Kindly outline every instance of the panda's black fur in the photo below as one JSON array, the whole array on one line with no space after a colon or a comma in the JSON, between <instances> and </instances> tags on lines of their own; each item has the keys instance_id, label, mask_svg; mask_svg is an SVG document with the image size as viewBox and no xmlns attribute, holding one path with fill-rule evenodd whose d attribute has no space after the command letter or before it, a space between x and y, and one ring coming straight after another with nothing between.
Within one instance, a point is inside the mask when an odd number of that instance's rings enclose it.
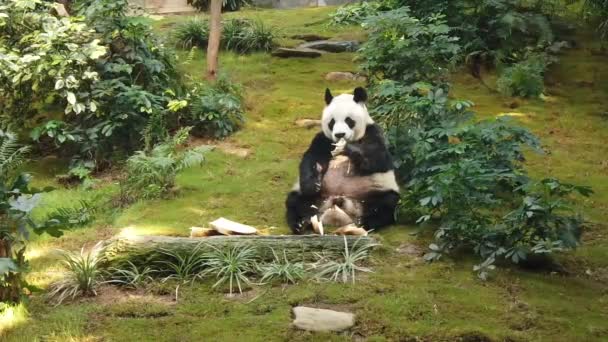
<instances>
[{"instance_id":1,"label":"panda's black fur","mask_svg":"<svg viewBox=\"0 0 608 342\"><path fill-rule=\"evenodd\" d=\"M369 117L362 138L345 143L343 155L350 159L349 174L366 187L355 191L357 198L351 198L360 204L360 212L354 223L368 230L380 228L394 223L394 214L399 198L399 191L395 181L393 161L387 148L382 130ZM288 224L294 233L299 234L309 233L312 229L310 217L321 214L318 209L323 207L332 196L338 196L342 194L329 194L322 190L323 178L328 170L334 148L334 140L327 137L328 132L322 131L315 136L302 158L299 168L299 180L288 195L286 202ZM357 88L351 101L356 101L363 107L365 115L369 116L363 102L357 100L357 95L367 98L365 91L361 88ZM333 98L327 90L326 95L326 102L329 106ZM331 123L325 129L333 130ZM344 121L352 128L347 117ZM363 120L359 119L359 125Z\"/></svg>"}]
</instances>

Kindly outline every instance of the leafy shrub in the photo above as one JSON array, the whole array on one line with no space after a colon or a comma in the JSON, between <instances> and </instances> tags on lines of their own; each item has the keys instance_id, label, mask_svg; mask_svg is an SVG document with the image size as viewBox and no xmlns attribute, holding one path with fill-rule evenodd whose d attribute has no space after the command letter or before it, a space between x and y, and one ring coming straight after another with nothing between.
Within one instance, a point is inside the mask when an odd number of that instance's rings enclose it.
<instances>
[{"instance_id":1,"label":"leafy shrub","mask_svg":"<svg viewBox=\"0 0 608 342\"><path fill-rule=\"evenodd\" d=\"M173 38L182 49L189 49L193 47L206 47L209 39L209 24L207 20L199 17L195 17L177 25L173 32Z\"/></svg>"},{"instance_id":2,"label":"leafy shrub","mask_svg":"<svg viewBox=\"0 0 608 342\"><path fill-rule=\"evenodd\" d=\"M406 184L402 199L402 213L417 218L419 223L428 222L435 231L435 243L431 244L427 259L434 260L457 248L469 248L483 260L475 269L485 279L497 259L504 259L517 263L532 254L546 254L577 246L582 220L571 211L570 198L576 193L586 196L592 192L589 188L572 185L549 179L537 181L528 176L523 166L525 148L542 152L538 139L528 131L502 118L492 120L476 121L470 109L472 102L448 99L449 86L443 77L460 51L457 42L443 17L431 15L422 20L415 19L406 7L367 19L366 23L369 33L369 40L360 51L364 69L372 76L371 99L370 107L372 114L385 130L401 183ZM529 69L526 73L540 75L540 81L533 84L542 90L542 74L552 58L533 49L524 49L521 57L526 59L524 66ZM501 14L490 8L513 8L501 0L480 9L504 19ZM438 5L453 6L458 2L420 2L432 7Z\"/></svg>"},{"instance_id":3,"label":"leafy shrub","mask_svg":"<svg viewBox=\"0 0 608 342\"><path fill-rule=\"evenodd\" d=\"M74 299L80 296L97 296L96 290L103 281L103 275L100 265L103 260L103 249L100 242L89 251L85 251L83 247L78 253L62 251L62 262L66 269L66 272L63 278L51 284L48 297L58 305L67 299Z\"/></svg>"},{"instance_id":4,"label":"leafy shrub","mask_svg":"<svg viewBox=\"0 0 608 342\"><path fill-rule=\"evenodd\" d=\"M73 158L72 167L90 165L102 168L116 154L128 154L141 146L142 134L151 116L171 114L164 107L169 100L166 91L170 89L177 90L181 87L173 56L153 34L149 26L139 18L127 16L128 0L80 1L73 6L73 15L68 18L57 18L51 14L51 3L28 0L9 0L1 10L0 51L6 57L1 59L2 66L0 74L0 96L7 105L3 107L3 115L12 123L27 127L38 113L52 112L53 120L41 114L35 121L40 127L32 131L32 138L42 144L49 144L62 154Z\"/></svg>"},{"instance_id":5,"label":"leafy shrub","mask_svg":"<svg viewBox=\"0 0 608 342\"><path fill-rule=\"evenodd\" d=\"M373 244L369 244L362 246L358 246L359 239L350 248L346 239L344 236L344 250L341 260L330 259L324 256L320 256L319 260L315 263L314 267L319 269L317 270L316 277L323 280L346 283L350 281L355 285L357 272L371 272L371 269L360 265L360 263L367 259L371 250L374 246Z\"/></svg>"},{"instance_id":6,"label":"leafy shrub","mask_svg":"<svg viewBox=\"0 0 608 342\"><path fill-rule=\"evenodd\" d=\"M445 76L447 70L445 66L450 64L455 60L461 48L457 43L457 38L450 35L451 29L447 26L443 15L434 15L420 20L411 16L408 8L399 8L370 18L364 23L369 32L368 40L362 47L360 51L361 68L375 79L392 79L411 83L422 80L427 81L432 81Z\"/></svg>"},{"instance_id":7,"label":"leafy shrub","mask_svg":"<svg viewBox=\"0 0 608 342\"><path fill-rule=\"evenodd\" d=\"M246 247L238 245L227 249L221 249L214 246L210 246L213 250L205 255L205 271L202 273L206 275L210 274L214 275L219 280L213 285L213 289L219 286L228 285L229 292L231 295L237 286L239 293L242 293L242 285L250 285L251 281L249 275L254 274L257 268L255 260L257 253L253 247L248 246Z\"/></svg>"},{"instance_id":8,"label":"leafy shrub","mask_svg":"<svg viewBox=\"0 0 608 342\"><path fill-rule=\"evenodd\" d=\"M300 262L291 262L287 257L285 251L283 251L283 258L279 257L273 249L274 259L272 263L260 266L260 270L262 274L261 283L279 281L282 283L289 283L294 284L304 278L305 272L304 264Z\"/></svg>"},{"instance_id":9,"label":"leafy shrub","mask_svg":"<svg viewBox=\"0 0 608 342\"><path fill-rule=\"evenodd\" d=\"M505 69L500 76L497 82L498 90L503 94L509 96L536 97L540 96L544 90L544 75L547 65L546 60L544 56L539 55L527 59Z\"/></svg>"},{"instance_id":10,"label":"leafy shrub","mask_svg":"<svg viewBox=\"0 0 608 342\"><path fill-rule=\"evenodd\" d=\"M259 20L254 21L243 19L231 19L223 22L221 42L221 48L227 50L243 54L259 51L271 51L276 45L275 41L277 37L276 30ZM174 39L181 48L190 48L194 46L206 48L209 35L209 24L206 19L195 18L178 25L173 33Z\"/></svg>"},{"instance_id":11,"label":"leafy shrub","mask_svg":"<svg viewBox=\"0 0 608 342\"><path fill-rule=\"evenodd\" d=\"M554 35L548 19L541 11L539 6L530 6L521 1L505 0L445 0L435 1L413 0L396 0L392 6L406 6L411 9L414 17L423 18L438 14L445 15L449 27L453 28L453 33L458 37L464 53L479 55L499 63L509 63L520 59L519 55L528 48L541 48L550 44L554 39Z\"/></svg>"},{"instance_id":12,"label":"leafy shrub","mask_svg":"<svg viewBox=\"0 0 608 342\"><path fill-rule=\"evenodd\" d=\"M241 9L241 7L248 5L251 2L248 0L224 0L222 6L222 11L237 11ZM200 11L207 11L210 4L210 0L188 0L187 3L195 8Z\"/></svg>"},{"instance_id":13,"label":"leafy shrub","mask_svg":"<svg viewBox=\"0 0 608 342\"><path fill-rule=\"evenodd\" d=\"M95 60L106 54L107 49L85 23L82 18L57 18L49 14L52 4L32 1L9 0L0 9L0 83L0 97L3 101L2 116L19 125L23 125L25 120L33 117L36 113L35 104L46 102L50 98L67 113L80 114L87 110L96 113L97 105L90 93L92 84L97 80L98 74L94 67Z\"/></svg>"},{"instance_id":14,"label":"leafy shrub","mask_svg":"<svg viewBox=\"0 0 608 342\"><path fill-rule=\"evenodd\" d=\"M468 109L472 103L465 101L449 101L446 88L434 88L423 91L414 87L392 87L388 81L383 90L374 95L374 100L385 104L377 119L385 124L387 137L398 168L398 173L407 190L403 195L402 206L418 217L417 223L439 222L435 234L436 242L430 246L431 251L426 256L428 260L436 260L443 254L461 247L469 247L484 260L492 263L500 257L516 263L525 259L529 254L546 253L573 248L577 245L582 222L571 210L568 201L570 194L579 193L586 196L591 193L590 189L549 180L535 181L528 176L523 167L525 147L542 152L537 138L525 129L515 126L505 118L475 122L471 121L473 114ZM396 108L406 108L405 113L395 118L392 111L386 109L394 99ZM390 97L396 89L407 89L408 93L398 97ZM479 272L485 272L489 268L479 266Z\"/></svg>"},{"instance_id":15,"label":"leafy shrub","mask_svg":"<svg viewBox=\"0 0 608 342\"><path fill-rule=\"evenodd\" d=\"M244 122L244 112L242 94L241 88L238 84L231 82L229 78L222 76L213 84L201 84L193 90L188 111L184 118L184 122L189 125L193 126L193 133L197 135L212 135L218 138L225 137L235 132Z\"/></svg>"},{"instance_id":16,"label":"leafy shrub","mask_svg":"<svg viewBox=\"0 0 608 342\"><path fill-rule=\"evenodd\" d=\"M138 151L126 161L126 177L121 182L121 193L123 202L129 203L135 200L144 199L152 199L161 197L165 195L174 187L176 175L182 170L196 165L200 165L204 160L204 153L211 149L207 146L200 146L195 148L184 150L179 148L187 139L190 128L184 128L179 131L169 140L156 146L150 152L142 151Z\"/></svg>"},{"instance_id":17,"label":"leafy shrub","mask_svg":"<svg viewBox=\"0 0 608 342\"><path fill-rule=\"evenodd\" d=\"M223 23L222 38L221 43L224 49L241 53L248 53L256 51L270 51L276 46L275 42L276 34L274 29L266 25L260 20L252 21L241 19L233 19Z\"/></svg>"},{"instance_id":18,"label":"leafy shrub","mask_svg":"<svg viewBox=\"0 0 608 342\"><path fill-rule=\"evenodd\" d=\"M378 14L384 6L381 3L376 1L363 1L340 6L335 13L330 14L330 25L355 25L363 23L367 18Z\"/></svg>"}]
</instances>

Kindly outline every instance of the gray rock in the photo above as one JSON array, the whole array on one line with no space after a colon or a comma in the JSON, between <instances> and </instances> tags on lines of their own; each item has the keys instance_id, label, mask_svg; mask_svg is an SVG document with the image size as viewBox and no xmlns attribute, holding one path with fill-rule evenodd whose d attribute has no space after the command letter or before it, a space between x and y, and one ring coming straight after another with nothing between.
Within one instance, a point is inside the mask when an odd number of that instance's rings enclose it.
<instances>
[{"instance_id":1,"label":"gray rock","mask_svg":"<svg viewBox=\"0 0 608 342\"><path fill-rule=\"evenodd\" d=\"M322 36L315 34L299 34L291 36L292 39L303 40L307 42L310 42L323 40L327 40L330 38L328 37Z\"/></svg>"},{"instance_id":2,"label":"gray rock","mask_svg":"<svg viewBox=\"0 0 608 342\"><path fill-rule=\"evenodd\" d=\"M327 74L326 73L325 79L328 81L353 81L364 82L366 81L366 77L349 72L331 72Z\"/></svg>"},{"instance_id":3,"label":"gray rock","mask_svg":"<svg viewBox=\"0 0 608 342\"><path fill-rule=\"evenodd\" d=\"M293 323L297 328L309 331L323 332L332 331L341 331L351 328L355 323L355 315L351 313L322 309L299 306L292 309L295 316Z\"/></svg>"},{"instance_id":4,"label":"gray rock","mask_svg":"<svg viewBox=\"0 0 608 342\"><path fill-rule=\"evenodd\" d=\"M278 48L271 53L272 56L284 58L297 57L312 58L316 58L321 56L323 52L316 50L304 48Z\"/></svg>"},{"instance_id":5,"label":"gray rock","mask_svg":"<svg viewBox=\"0 0 608 342\"><path fill-rule=\"evenodd\" d=\"M297 48L305 48L319 50L336 53L345 52L353 52L357 51L359 47L359 43L356 41L337 41L322 40L318 41L314 41L302 44Z\"/></svg>"}]
</instances>

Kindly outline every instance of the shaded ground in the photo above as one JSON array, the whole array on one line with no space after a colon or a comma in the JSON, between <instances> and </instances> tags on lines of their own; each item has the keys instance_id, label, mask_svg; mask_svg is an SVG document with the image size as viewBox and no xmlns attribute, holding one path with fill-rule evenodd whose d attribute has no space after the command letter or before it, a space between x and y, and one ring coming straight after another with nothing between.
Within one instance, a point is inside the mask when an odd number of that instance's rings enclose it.
<instances>
[{"instance_id":1,"label":"shaded ground","mask_svg":"<svg viewBox=\"0 0 608 342\"><path fill-rule=\"evenodd\" d=\"M608 58L589 54L591 38L582 36L581 47L566 54L551 75L547 101L517 99L517 108L511 108L513 100L490 92L471 77L461 73L454 77L455 97L472 99L483 118L508 112L539 135L552 154L530 157L530 171L537 176L555 175L566 180L592 186L597 194L579 205L593 222L584 237L585 245L573 253L559 257L571 274L567 276L502 268L490 282L479 282L471 271L473 261L464 256L428 265L420 260L417 253L429 243L428 233L417 234L419 227L393 227L378 234L385 246L372 260L375 273L365 276L355 285L303 283L298 286L257 288L254 295L230 299L210 289L208 282L182 288L178 304L167 301L173 289L157 285L148 297L124 294L102 289L101 297L53 307L36 295L29 305L30 319L17 324L4 338L9 341L57 340L110 341L161 340L165 341L220 340L226 341L345 340L361 338L373 341L393 340L451 340L476 341L492 340L599 341L608 339L608 226L608 118L601 115L608 110ZM221 66L247 87L247 126L221 145L244 149L251 153L245 158L220 148L209 154L204 166L187 170L178 177L179 195L175 199L140 203L58 239L38 238L30 252L33 270L29 280L44 288L56 275L57 268L53 248L76 249L119 232L121 227L132 226L136 233L186 235L190 226L200 226L221 216L263 228L276 227L274 233L288 233L283 218L283 199L296 177L298 159L316 132L293 124L299 118L314 118L321 113L323 89L329 85L334 93L349 92L358 84L346 82L328 84L323 75L330 71L355 71L354 54L328 54L315 60L276 59L262 53L245 56L222 54ZM291 307L299 304L351 310L357 314L356 328L342 334L311 334L291 329ZM287 35L298 33L328 33L335 36L362 37L357 28L329 29L319 22L331 9L317 9L248 11L232 15L255 16L282 28ZM108 179L95 191L59 190L45 196L46 209L95 196L111 197L118 187ZM51 175L63 171L61 162L49 159L32 166L38 183L53 183ZM199 53L184 69L204 71L203 55ZM173 17L154 24L164 30L182 17Z\"/></svg>"}]
</instances>

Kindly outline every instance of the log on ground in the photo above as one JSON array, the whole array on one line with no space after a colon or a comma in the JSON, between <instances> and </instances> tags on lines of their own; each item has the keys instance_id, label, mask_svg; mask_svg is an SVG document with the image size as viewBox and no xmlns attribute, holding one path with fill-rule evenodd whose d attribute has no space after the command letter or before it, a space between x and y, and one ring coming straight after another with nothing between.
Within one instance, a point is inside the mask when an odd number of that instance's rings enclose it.
<instances>
[{"instance_id":1,"label":"log on ground","mask_svg":"<svg viewBox=\"0 0 608 342\"><path fill-rule=\"evenodd\" d=\"M134 236L128 237L118 236L105 241L105 256L107 267L123 267L128 260L137 266L148 266L157 261L166 260L170 257L162 253L163 250L183 254L191 253L198 247L201 253L212 251L214 247L221 249L225 249L237 246L251 246L257 250L259 261L273 261L273 250L281 257L284 250L288 259L292 261L313 261L317 259L317 253L322 253L338 255L343 252L345 247L344 240L345 238L350 249L355 243L359 246L376 245L377 241L373 237L367 236L330 236L308 235L291 235L259 236L215 236L200 238L157 236Z\"/></svg>"}]
</instances>

